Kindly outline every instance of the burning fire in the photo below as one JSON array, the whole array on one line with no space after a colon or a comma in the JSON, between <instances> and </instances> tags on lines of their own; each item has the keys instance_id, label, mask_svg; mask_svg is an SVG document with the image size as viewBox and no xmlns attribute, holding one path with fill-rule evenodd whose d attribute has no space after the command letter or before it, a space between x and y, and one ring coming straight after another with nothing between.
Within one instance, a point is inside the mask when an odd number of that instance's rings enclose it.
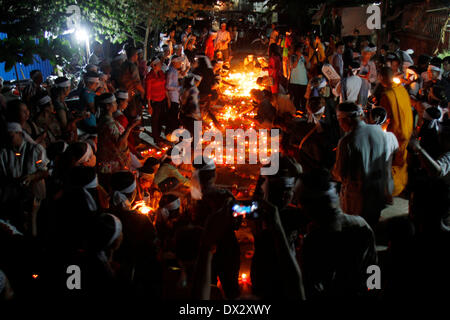
<instances>
[{"instance_id":1,"label":"burning fire","mask_svg":"<svg viewBox=\"0 0 450 320\"><path fill-rule=\"evenodd\" d=\"M205 125L205 129L217 129L224 134L227 129L242 129L245 131L249 129L257 129L258 123L254 118L256 115L250 93L252 89L264 89L257 84L258 73L242 71L238 72L229 73L225 80L227 81L223 85L220 99L223 103L223 107L219 108L216 113L216 117L220 123L219 128L216 128L212 121ZM241 162L248 163L248 158L250 154L258 154L260 150L269 153L268 156L273 152L278 152L278 149L271 150L271 148L267 148L268 138L264 133L261 136L262 140L259 140L260 136L257 131L257 140L263 142L266 146L250 145L248 141L242 140L237 141L237 150L243 150L245 156L236 154L233 156L225 155L225 151L233 151L221 147L219 142L213 141L201 141L206 148L206 145L214 146L218 151L224 155L210 155L209 158L213 160L217 165L223 165L228 167L235 172L235 167L225 163L228 162ZM242 138L238 134L237 139ZM265 158L260 161L269 160Z\"/></svg>"},{"instance_id":2,"label":"burning fire","mask_svg":"<svg viewBox=\"0 0 450 320\"><path fill-rule=\"evenodd\" d=\"M135 201L134 207L133 205L132 210L137 210L139 213L144 214L149 214L149 213L154 211L154 209L153 208L148 206L143 200L141 200L136 202Z\"/></svg>"},{"instance_id":3,"label":"burning fire","mask_svg":"<svg viewBox=\"0 0 450 320\"><path fill-rule=\"evenodd\" d=\"M229 81L237 84L236 87L231 87L225 90L224 94L228 95L244 97L250 97L250 91L255 88L259 88L256 82L257 75L253 72L249 72L241 73L229 73L227 80L231 80Z\"/></svg>"}]
</instances>

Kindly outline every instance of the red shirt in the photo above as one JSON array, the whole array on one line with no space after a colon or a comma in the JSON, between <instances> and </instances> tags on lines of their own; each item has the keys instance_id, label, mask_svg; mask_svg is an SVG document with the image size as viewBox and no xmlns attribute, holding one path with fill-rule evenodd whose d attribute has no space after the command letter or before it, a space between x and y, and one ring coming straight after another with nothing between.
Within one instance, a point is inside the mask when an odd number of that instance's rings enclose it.
<instances>
[{"instance_id":1,"label":"red shirt","mask_svg":"<svg viewBox=\"0 0 450 320\"><path fill-rule=\"evenodd\" d=\"M271 86L271 90L273 94L279 93L278 92L278 87L280 78L281 70L282 67L281 62L278 56L273 56L269 58L269 63L268 72L270 77L272 77L273 81L273 85Z\"/></svg>"},{"instance_id":2,"label":"red shirt","mask_svg":"<svg viewBox=\"0 0 450 320\"><path fill-rule=\"evenodd\" d=\"M209 36L206 41L205 48L205 55L211 60L215 59L214 58L214 44L211 36Z\"/></svg>"},{"instance_id":3,"label":"red shirt","mask_svg":"<svg viewBox=\"0 0 450 320\"><path fill-rule=\"evenodd\" d=\"M128 126L129 122L126 116L121 112L116 112L118 113L114 114L114 118L125 130Z\"/></svg>"},{"instance_id":4,"label":"red shirt","mask_svg":"<svg viewBox=\"0 0 450 320\"><path fill-rule=\"evenodd\" d=\"M163 101L166 97L166 90L165 86L166 84L166 80L164 72L160 70L157 74L152 69L147 75L145 79L146 98L149 100L158 102Z\"/></svg>"}]
</instances>

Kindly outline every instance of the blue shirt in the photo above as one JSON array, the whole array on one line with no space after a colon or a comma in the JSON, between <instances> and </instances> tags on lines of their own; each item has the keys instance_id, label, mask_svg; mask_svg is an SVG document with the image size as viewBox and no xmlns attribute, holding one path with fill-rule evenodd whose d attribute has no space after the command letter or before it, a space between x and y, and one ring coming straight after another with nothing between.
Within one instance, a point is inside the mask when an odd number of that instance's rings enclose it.
<instances>
[{"instance_id":1,"label":"blue shirt","mask_svg":"<svg viewBox=\"0 0 450 320\"><path fill-rule=\"evenodd\" d=\"M83 88L80 95L80 106L81 110L85 111L89 111L88 104L94 103L95 97L96 96L95 92L94 92L87 88Z\"/></svg>"},{"instance_id":2,"label":"blue shirt","mask_svg":"<svg viewBox=\"0 0 450 320\"><path fill-rule=\"evenodd\" d=\"M176 70L172 65L166 75L166 87L171 102L179 103L181 86L179 84L178 79L179 75L178 70Z\"/></svg>"},{"instance_id":3,"label":"blue shirt","mask_svg":"<svg viewBox=\"0 0 450 320\"><path fill-rule=\"evenodd\" d=\"M308 84L307 71L305 65L305 60L303 56L301 56L298 61L297 66L291 70L291 74L290 83L295 84L302 85L306 85Z\"/></svg>"},{"instance_id":4,"label":"blue shirt","mask_svg":"<svg viewBox=\"0 0 450 320\"><path fill-rule=\"evenodd\" d=\"M82 111L90 111L88 105L88 104L93 103L94 103L96 94L91 90L87 88L83 88L80 95L80 107ZM95 127L96 125L96 120L95 116L96 115L91 112L91 114L89 118L83 120L84 125L85 125L89 127Z\"/></svg>"}]
</instances>

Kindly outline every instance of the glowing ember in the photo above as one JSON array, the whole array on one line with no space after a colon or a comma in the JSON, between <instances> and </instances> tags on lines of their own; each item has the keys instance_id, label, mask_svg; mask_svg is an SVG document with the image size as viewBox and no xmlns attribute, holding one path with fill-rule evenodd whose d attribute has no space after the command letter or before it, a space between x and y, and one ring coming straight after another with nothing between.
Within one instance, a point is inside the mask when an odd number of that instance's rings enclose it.
<instances>
[{"instance_id":1,"label":"glowing ember","mask_svg":"<svg viewBox=\"0 0 450 320\"><path fill-rule=\"evenodd\" d=\"M229 95L245 97L250 97L250 91L255 88L260 88L256 83L256 79L258 76L253 72L238 72L236 73L230 73L227 78L227 81L232 82L230 83L236 84L236 87L229 88L225 90L224 94Z\"/></svg>"},{"instance_id":2,"label":"glowing ember","mask_svg":"<svg viewBox=\"0 0 450 320\"><path fill-rule=\"evenodd\" d=\"M239 278L239 282L242 284L248 284L250 282L249 279L248 275L246 273L242 273L240 277Z\"/></svg>"},{"instance_id":3,"label":"glowing ember","mask_svg":"<svg viewBox=\"0 0 450 320\"><path fill-rule=\"evenodd\" d=\"M147 214L155 210L147 205L142 199L141 201L139 201L135 202L135 204L132 208L132 210L136 210L140 213L143 214Z\"/></svg>"}]
</instances>

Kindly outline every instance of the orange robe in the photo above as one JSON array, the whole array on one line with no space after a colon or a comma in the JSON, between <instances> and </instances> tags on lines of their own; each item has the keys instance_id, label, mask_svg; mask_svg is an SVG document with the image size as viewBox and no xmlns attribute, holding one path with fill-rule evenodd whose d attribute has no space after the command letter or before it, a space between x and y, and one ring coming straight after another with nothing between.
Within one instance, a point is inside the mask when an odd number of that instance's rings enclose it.
<instances>
[{"instance_id":1,"label":"orange robe","mask_svg":"<svg viewBox=\"0 0 450 320\"><path fill-rule=\"evenodd\" d=\"M380 101L380 106L386 109L389 123L387 130L393 133L396 137L399 144L399 148L394 157L392 165L392 173L394 184L394 188L392 196L397 196L403 191L406 186L408 181L407 164L407 148L413 129L413 116L410 99L407 90L401 85L395 85L391 88L386 89Z\"/></svg>"}]
</instances>

